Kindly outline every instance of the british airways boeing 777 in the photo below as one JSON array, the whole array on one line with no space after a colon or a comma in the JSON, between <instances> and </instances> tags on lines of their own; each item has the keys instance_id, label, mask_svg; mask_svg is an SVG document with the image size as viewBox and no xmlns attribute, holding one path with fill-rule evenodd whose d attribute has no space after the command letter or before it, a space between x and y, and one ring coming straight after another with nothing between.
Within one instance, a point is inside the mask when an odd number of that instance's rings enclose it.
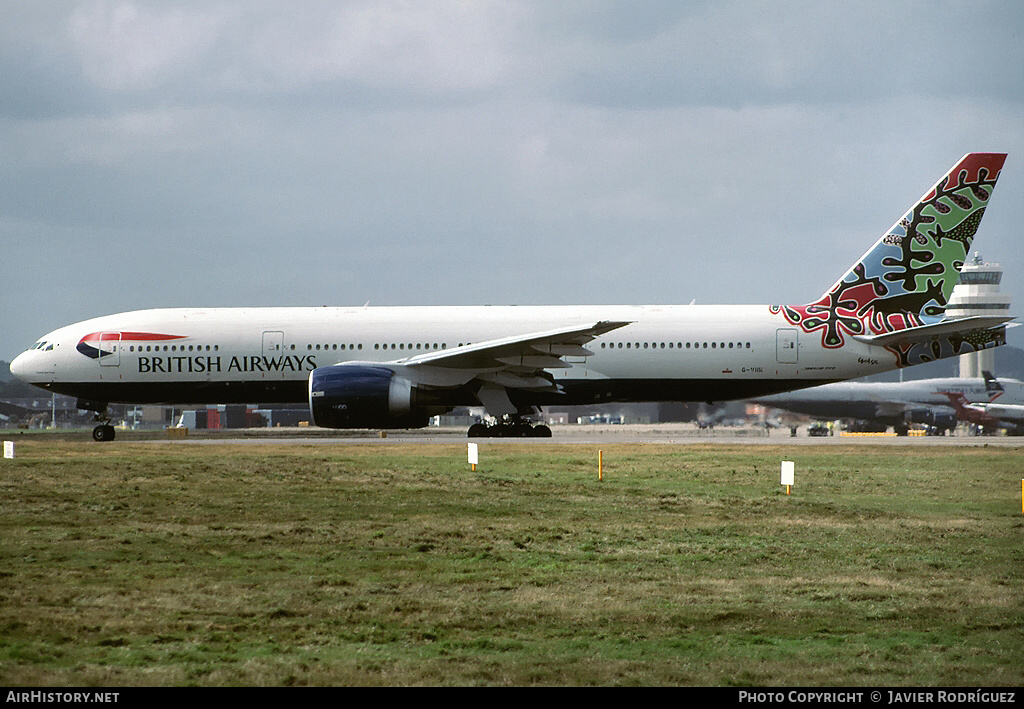
<instances>
[{"instance_id":1,"label":"british airways boeing 777","mask_svg":"<svg viewBox=\"0 0 1024 709\"><path fill-rule=\"evenodd\" d=\"M944 310L1004 162L1005 154L973 153L963 157L821 297L805 305L541 306L245 308L153 309L105 316L62 327L44 336L11 364L12 373L25 382L79 399L79 408L97 411L96 440L112 440L115 431L104 414L110 402L182 404L308 402L315 425L336 428L399 428L424 426L430 417L461 405L481 405L502 423L471 428L470 435L551 434L545 427L524 425L524 418L543 405L643 401L698 401L749 398L868 375L1003 344L1007 317L944 318Z\"/></svg>"}]
</instances>

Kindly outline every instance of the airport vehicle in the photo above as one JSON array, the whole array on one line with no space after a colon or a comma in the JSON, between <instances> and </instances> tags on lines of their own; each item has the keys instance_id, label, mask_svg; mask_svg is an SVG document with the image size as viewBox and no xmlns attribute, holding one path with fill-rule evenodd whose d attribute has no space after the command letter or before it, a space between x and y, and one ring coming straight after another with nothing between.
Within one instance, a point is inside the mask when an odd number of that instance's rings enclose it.
<instances>
[{"instance_id":1,"label":"airport vehicle","mask_svg":"<svg viewBox=\"0 0 1024 709\"><path fill-rule=\"evenodd\" d=\"M1007 318L979 316L948 320L942 314L1002 167L1005 153L972 153L964 156L824 294L807 305L543 306L375 307L155 309L104 316L53 330L13 361L10 371L20 379L48 390L79 397L79 407L97 412L96 440L112 440L114 431L105 415L107 403L264 403L308 401L311 419L317 426L336 428L400 428L424 426L431 416L461 405L482 405L500 423L473 430L473 435L550 435L549 431L523 423L541 405L638 401L720 401L755 397L867 375L1004 344Z\"/></svg>"},{"instance_id":2,"label":"airport vehicle","mask_svg":"<svg viewBox=\"0 0 1024 709\"><path fill-rule=\"evenodd\" d=\"M830 430L827 424L820 422L813 422L808 428L808 436L813 437L826 437L830 435Z\"/></svg>"},{"instance_id":3,"label":"airport vehicle","mask_svg":"<svg viewBox=\"0 0 1024 709\"><path fill-rule=\"evenodd\" d=\"M916 423L927 425L941 434L953 430L957 423L957 415L944 392L962 393L968 403L986 403L1001 395L1006 395L1006 403L1024 404L1024 382L1010 379L1000 381L986 371L983 379L935 378L902 382L839 382L753 399L756 403L824 419L854 421L851 430L886 430L890 425L898 435L907 435L911 424Z\"/></svg>"}]
</instances>

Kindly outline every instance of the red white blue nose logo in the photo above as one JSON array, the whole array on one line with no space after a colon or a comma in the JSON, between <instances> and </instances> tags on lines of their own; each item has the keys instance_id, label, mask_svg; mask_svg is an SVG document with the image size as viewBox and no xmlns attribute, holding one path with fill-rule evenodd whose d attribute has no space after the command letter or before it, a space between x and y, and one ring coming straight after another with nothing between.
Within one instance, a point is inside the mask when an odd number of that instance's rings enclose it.
<instances>
[{"instance_id":1,"label":"red white blue nose logo","mask_svg":"<svg viewBox=\"0 0 1024 709\"><path fill-rule=\"evenodd\" d=\"M95 359L114 354L114 349L118 343L127 342L159 342L183 339L187 336L154 333L134 332L94 332L83 337L76 346L77 351L86 356Z\"/></svg>"}]
</instances>

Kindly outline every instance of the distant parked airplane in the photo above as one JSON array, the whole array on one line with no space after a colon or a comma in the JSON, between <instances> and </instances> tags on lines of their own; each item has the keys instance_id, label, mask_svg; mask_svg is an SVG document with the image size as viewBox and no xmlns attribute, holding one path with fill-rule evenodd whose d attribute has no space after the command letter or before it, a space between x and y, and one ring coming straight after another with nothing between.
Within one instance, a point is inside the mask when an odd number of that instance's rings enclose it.
<instances>
[{"instance_id":1,"label":"distant parked airplane","mask_svg":"<svg viewBox=\"0 0 1024 709\"><path fill-rule=\"evenodd\" d=\"M958 419L977 425L987 432L991 432L1000 427L1007 428L1009 432L1018 435L1024 431L1024 405L1007 403L970 403L962 392L948 391L943 393L954 408Z\"/></svg>"},{"instance_id":2,"label":"distant parked airplane","mask_svg":"<svg viewBox=\"0 0 1024 709\"><path fill-rule=\"evenodd\" d=\"M547 427L523 425L523 418L543 405L647 401L718 401L754 397L873 374L1004 344L1006 317L981 316L949 319L942 315L1002 167L1004 153L972 153L964 156L824 294L807 305L223 308L162 309L129 312L87 320L49 332L10 365L15 377L45 389L79 397L79 407L98 411L95 439L111 440L115 433L105 414L108 403L264 403L308 401L313 423L330 428L396 428L425 426L430 416L464 405L481 405L502 423L472 426L468 435L551 435ZM801 268L824 243L814 242L793 258ZM864 192L842 208L864 208L869 199Z\"/></svg>"},{"instance_id":3,"label":"distant parked airplane","mask_svg":"<svg viewBox=\"0 0 1024 709\"><path fill-rule=\"evenodd\" d=\"M986 370L984 379L936 378L894 383L860 382L847 382L835 383L753 399L757 403L811 416L825 420L851 420L862 423L861 428L877 427L880 431L892 425L897 434L906 435L912 423L928 424L944 432L954 430L958 418L945 392L955 392L964 396L966 402L986 403L1001 395L1005 395L1004 402L1024 405L1024 382L1012 379L997 380Z\"/></svg>"}]
</instances>

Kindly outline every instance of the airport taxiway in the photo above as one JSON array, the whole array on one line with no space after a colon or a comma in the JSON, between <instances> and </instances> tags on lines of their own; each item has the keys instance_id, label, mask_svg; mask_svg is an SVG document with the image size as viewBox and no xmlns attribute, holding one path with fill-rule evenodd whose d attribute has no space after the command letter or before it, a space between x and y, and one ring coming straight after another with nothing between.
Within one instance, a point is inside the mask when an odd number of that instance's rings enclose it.
<instances>
[{"instance_id":1,"label":"airport taxiway","mask_svg":"<svg viewBox=\"0 0 1024 709\"><path fill-rule=\"evenodd\" d=\"M618 443L768 445L864 445L982 447L986 446L1024 447L1024 437L955 435L947 436L907 436L858 434L846 435L837 432L831 436L808 437L805 426L799 428L796 437L787 429L766 430L753 427L699 429L692 424L626 424L622 425L572 425L552 426L552 438L467 438L464 428L430 428L411 430L373 431L331 431L319 429L248 429L235 435L231 432L189 432L185 437L157 438L150 441L196 444L256 444L260 443L293 444L445 444L473 442L495 444L541 445L546 444L614 444Z\"/></svg>"}]
</instances>

